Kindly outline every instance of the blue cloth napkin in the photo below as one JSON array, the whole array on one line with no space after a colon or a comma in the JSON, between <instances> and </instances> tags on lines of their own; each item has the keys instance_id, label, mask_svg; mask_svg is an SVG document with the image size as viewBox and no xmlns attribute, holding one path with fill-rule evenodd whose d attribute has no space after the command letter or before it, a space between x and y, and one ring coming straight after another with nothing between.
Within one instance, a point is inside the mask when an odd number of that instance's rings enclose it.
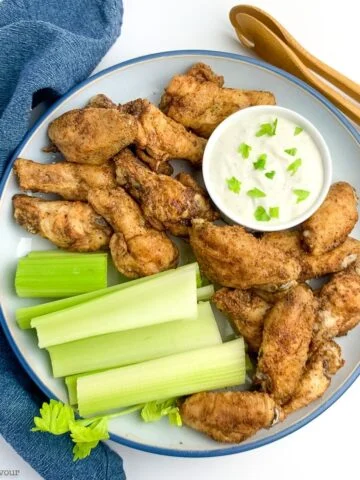
<instances>
[{"instance_id":1,"label":"blue cloth napkin","mask_svg":"<svg viewBox=\"0 0 360 480\"><path fill-rule=\"evenodd\" d=\"M12 153L26 132L33 101L37 102L50 94L52 98L63 94L74 85L88 76L120 33L123 11L121 0L0 0L0 179ZM57 436L39 432L30 433L33 420L45 398L25 373L10 349L0 328L0 433L27 462L46 480L125 480L121 458L102 443L89 458L73 463L72 458L72 443L67 435Z\"/></svg>"}]
</instances>

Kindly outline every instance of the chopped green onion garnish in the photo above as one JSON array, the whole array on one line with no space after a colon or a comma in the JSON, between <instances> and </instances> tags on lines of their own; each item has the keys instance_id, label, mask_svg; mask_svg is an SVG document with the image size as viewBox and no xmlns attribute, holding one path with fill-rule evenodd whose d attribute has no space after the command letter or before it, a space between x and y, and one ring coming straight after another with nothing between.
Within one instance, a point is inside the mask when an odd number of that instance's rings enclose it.
<instances>
[{"instance_id":1,"label":"chopped green onion garnish","mask_svg":"<svg viewBox=\"0 0 360 480\"><path fill-rule=\"evenodd\" d=\"M270 179L273 179L276 173L275 171L271 171L266 173L265 172L265 176Z\"/></svg>"},{"instance_id":2,"label":"chopped green onion garnish","mask_svg":"<svg viewBox=\"0 0 360 480\"><path fill-rule=\"evenodd\" d=\"M258 206L255 211L254 214L255 217L257 221L270 221L270 217L263 206Z\"/></svg>"},{"instance_id":3,"label":"chopped green onion garnish","mask_svg":"<svg viewBox=\"0 0 360 480\"><path fill-rule=\"evenodd\" d=\"M256 134L257 137L263 136L264 135L273 136L276 134L276 130L278 121L278 119L276 118L273 123L269 123L261 124L260 127L259 131Z\"/></svg>"},{"instance_id":4,"label":"chopped green onion garnish","mask_svg":"<svg viewBox=\"0 0 360 480\"><path fill-rule=\"evenodd\" d=\"M229 179L226 180L227 184L229 190L237 194L239 194L241 187L241 182L234 176Z\"/></svg>"},{"instance_id":5,"label":"chopped green onion garnish","mask_svg":"<svg viewBox=\"0 0 360 480\"><path fill-rule=\"evenodd\" d=\"M302 160L299 158L298 158L287 167L287 171L291 172L291 176L293 176L297 171L301 165L302 164Z\"/></svg>"},{"instance_id":6,"label":"chopped green onion garnish","mask_svg":"<svg viewBox=\"0 0 360 480\"><path fill-rule=\"evenodd\" d=\"M279 218L279 207L270 207L269 210L269 214L271 218Z\"/></svg>"},{"instance_id":7,"label":"chopped green onion garnish","mask_svg":"<svg viewBox=\"0 0 360 480\"><path fill-rule=\"evenodd\" d=\"M239 147L238 148L238 153L240 153L243 158L246 159L249 157L250 152L252 149L253 148L245 143L241 143Z\"/></svg>"},{"instance_id":8,"label":"chopped green onion garnish","mask_svg":"<svg viewBox=\"0 0 360 480\"><path fill-rule=\"evenodd\" d=\"M294 136L299 135L303 130L303 128L298 126L296 126L294 130Z\"/></svg>"},{"instance_id":9,"label":"chopped green onion garnish","mask_svg":"<svg viewBox=\"0 0 360 480\"><path fill-rule=\"evenodd\" d=\"M264 192L257 188L250 189L247 193L248 196L254 198L259 198L266 197L266 194Z\"/></svg>"},{"instance_id":10,"label":"chopped green onion garnish","mask_svg":"<svg viewBox=\"0 0 360 480\"><path fill-rule=\"evenodd\" d=\"M258 157L258 158L256 162L253 162L254 169L259 170L264 170L265 168L267 157L268 156L264 153Z\"/></svg>"},{"instance_id":11,"label":"chopped green onion garnish","mask_svg":"<svg viewBox=\"0 0 360 480\"><path fill-rule=\"evenodd\" d=\"M297 197L297 202L295 203L299 203L307 199L310 194L310 192L305 190L299 189L294 189L293 192Z\"/></svg>"},{"instance_id":12,"label":"chopped green onion garnish","mask_svg":"<svg viewBox=\"0 0 360 480\"><path fill-rule=\"evenodd\" d=\"M297 152L297 148L288 148L290 149L285 149L284 152L291 156L295 156Z\"/></svg>"}]
</instances>

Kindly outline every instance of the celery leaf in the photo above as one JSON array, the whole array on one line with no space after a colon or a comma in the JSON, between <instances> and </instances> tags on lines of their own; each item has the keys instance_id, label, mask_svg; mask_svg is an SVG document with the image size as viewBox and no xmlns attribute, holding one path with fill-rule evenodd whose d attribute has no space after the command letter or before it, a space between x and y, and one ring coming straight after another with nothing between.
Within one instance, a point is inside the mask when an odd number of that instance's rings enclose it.
<instances>
[{"instance_id":1,"label":"celery leaf","mask_svg":"<svg viewBox=\"0 0 360 480\"><path fill-rule=\"evenodd\" d=\"M40 413L41 417L35 417L34 420L35 427L30 430L34 432L37 431L48 432L57 435L64 434L70 430L69 424L75 420L73 410L70 406L58 401L52 399L49 403L43 403Z\"/></svg>"}]
</instances>

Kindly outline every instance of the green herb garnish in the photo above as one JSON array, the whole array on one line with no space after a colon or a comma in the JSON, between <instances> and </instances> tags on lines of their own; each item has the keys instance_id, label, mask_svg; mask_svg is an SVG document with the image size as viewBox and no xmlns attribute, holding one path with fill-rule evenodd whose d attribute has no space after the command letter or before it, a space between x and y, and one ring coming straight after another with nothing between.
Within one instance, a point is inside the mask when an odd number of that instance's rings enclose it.
<instances>
[{"instance_id":1,"label":"green herb garnish","mask_svg":"<svg viewBox=\"0 0 360 480\"><path fill-rule=\"evenodd\" d=\"M260 127L259 131L256 133L256 137L259 137L264 135L273 136L276 134L278 119L276 118L273 123L269 123L261 124Z\"/></svg>"},{"instance_id":2,"label":"green herb garnish","mask_svg":"<svg viewBox=\"0 0 360 480\"><path fill-rule=\"evenodd\" d=\"M303 130L303 128L298 126L296 126L294 130L294 136L296 136L300 134Z\"/></svg>"},{"instance_id":3,"label":"green herb garnish","mask_svg":"<svg viewBox=\"0 0 360 480\"><path fill-rule=\"evenodd\" d=\"M295 203L299 203L307 199L310 194L310 192L305 190L299 189L294 189L293 192L297 197L297 202Z\"/></svg>"},{"instance_id":4,"label":"green herb garnish","mask_svg":"<svg viewBox=\"0 0 360 480\"><path fill-rule=\"evenodd\" d=\"M255 198L259 198L266 197L266 194L264 192L257 188L250 189L252 190L247 191L247 195L250 197Z\"/></svg>"},{"instance_id":5,"label":"green herb garnish","mask_svg":"<svg viewBox=\"0 0 360 480\"><path fill-rule=\"evenodd\" d=\"M279 218L279 207L270 207L269 210L269 214L271 218Z\"/></svg>"},{"instance_id":6,"label":"green herb garnish","mask_svg":"<svg viewBox=\"0 0 360 480\"><path fill-rule=\"evenodd\" d=\"M229 190L237 194L239 194L241 187L241 182L234 176L229 179L226 180L227 184Z\"/></svg>"},{"instance_id":7,"label":"green herb garnish","mask_svg":"<svg viewBox=\"0 0 360 480\"><path fill-rule=\"evenodd\" d=\"M291 174L292 177L297 171L301 165L302 164L302 160L299 158L298 158L287 167L287 172L288 170Z\"/></svg>"},{"instance_id":8,"label":"green herb garnish","mask_svg":"<svg viewBox=\"0 0 360 480\"><path fill-rule=\"evenodd\" d=\"M276 173L275 171L269 171L271 172L266 172L265 175L267 178L272 179L273 179Z\"/></svg>"},{"instance_id":9,"label":"green herb garnish","mask_svg":"<svg viewBox=\"0 0 360 480\"><path fill-rule=\"evenodd\" d=\"M291 156L295 156L297 152L297 148L288 148L290 149L285 149L284 152Z\"/></svg>"},{"instance_id":10,"label":"green herb garnish","mask_svg":"<svg viewBox=\"0 0 360 480\"><path fill-rule=\"evenodd\" d=\"M241 155L244 159L250 158L249 157L250 152L252 149L253 148L245 143L241 143L237 150Z\"/></svg>"},{"instance_id":11,"label":"green herb garnish","mask_svg":"<svg viewBox=\"0 0 360 480\"><path fill-rule=\"evenodd\" d=\"M152 422L158 420L164 416L168 416L169 422L170 424L178 426L182 426L182 422L177 402L177 398L173 398L163 401L156 401L148 402L141 411L141 415L142 419L146 422Z\"/></svg>"},{"instance_id":12,"label":"green herb garnish","mask_svg":"<svg viewBox=\"0 0 360 480\"><path fill-rule=\"evenodd\" d=\"M253 162L254 169L259 170L264 170L265 168L267 157L268 156L264 153L258 157L258 158L256 162Z\"/></svg>"},{"instance_id":13,"label":"green herb garnish","mask_svg":"<svg viewBox=\"0 0 360 480\"><path fill-rule=\"evenodd\" d=\"M270 217L263 206L258 206L255 211L254 214L255 219L258 221L270 221Z\"/></svg>"}]
</instances>

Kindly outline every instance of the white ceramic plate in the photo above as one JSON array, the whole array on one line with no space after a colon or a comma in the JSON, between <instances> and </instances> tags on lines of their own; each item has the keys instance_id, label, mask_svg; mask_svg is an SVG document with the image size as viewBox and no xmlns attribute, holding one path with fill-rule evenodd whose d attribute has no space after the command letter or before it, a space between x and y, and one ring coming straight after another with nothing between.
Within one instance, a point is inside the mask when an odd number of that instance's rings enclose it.
<instances>
[{"instance_id":1,"label":"white ceramic plate","mask_svg":"<svg viewBox=\"0 0 360 480\"><path fill-rule=\"evenodd\" d=\"M333 160L333 181L342 180L348 181L360 191L360 136L347 120L323 97L305 84L286 73L257 60L232 54L207 51L180 51L155 54L125 62L95 75L73 89L50 109L27 135L14 155L14 159L19 156L46 163L52 160L51 155L41 152L41 148L48 143L46 133L49 122L68 110L84 106L90 97L98 93L105 93L116 102L124 102L140 97L145 97L157 104L163 89L173 75L186 70L194 63L201 61L207 63L218 73L224 75L227 86L240 88L269 90L274 92L279 105L295 110L309 119L322 133L330 148ZM303 426L325 410L351 385L360 373L360 327L347 336L339 339L346 363L333 379L330 387L322 398L292 415L284 422L269 430L264 430L240 445L227 445L218 443L197 432L184 427L178 428L169 426L166 419L153 424L146 424L140 421L136 415L122 417L110 423L111 438L119 443L150 452L181 456L214 456L240 452L266 444L282 437ZM47 352L38 350L35 333L17 329L14 313L19 306L29 305L32 301L17 298L14 291L14 275L18 258L32 250L54 248L49 242L28 233L13 221L11 197L19 191L10 165L1 184L0 222L1 242L0 257L1 273L0 296L2 311L0 319L8 340L21 363L31 377L48 396L66 401L66 392L63 382L52 378ZM360 239L360 229L358 225L352 233Z\"/></svg>"}]
</instances>

